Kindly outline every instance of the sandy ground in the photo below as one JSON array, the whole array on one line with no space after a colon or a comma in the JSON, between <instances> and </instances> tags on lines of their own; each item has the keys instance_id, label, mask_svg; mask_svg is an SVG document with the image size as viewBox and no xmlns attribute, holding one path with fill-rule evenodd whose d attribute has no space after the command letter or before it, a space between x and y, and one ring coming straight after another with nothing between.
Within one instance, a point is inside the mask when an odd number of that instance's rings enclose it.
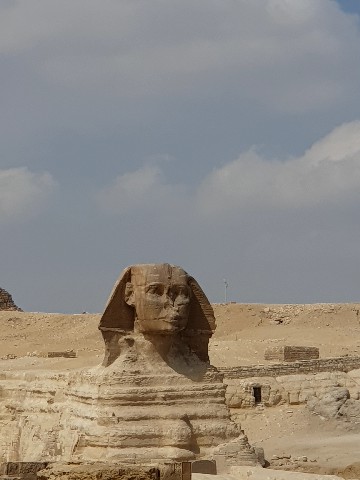
<instances>
[{"instance_id":1,"label":"sandy ground","mask_svg":"<svg viewBox=\"0 0 360 480\"><path fill-rule=\"evenodd\" d=\"M218 367L268 363L263 359L266 346L283 345L296 345L319 346L321 358L349 354L360 354L360 304L324 305L269 305L215 304L214 309L217 321L217 329L210 343L210 357L213 364ZM97 326L101 315L94 314L68 315L46 313L0 312L0 358L12 353L18 357L12 360L0 360L0 371L37 369L52 370L66 370L90 367L101 362L103 350L102 338ZM326 473L339 473L347 466L360 461L360 432L359 427L335 421L322 421L319 417L312 415L302 406L278 406L273 408L241 410L237 416L251 443L265 449L266 458L270 460L273 455L298 457L305 456L309 459L303 466L303 470ZM60 359L44 358L48 351L72 350L77 351L77 359ZM351 478L360 478L357 472L353 473ZM39 356L27 356L35 352Z\"/></svg>"},{"instance_id":2,"label":"sandy ground","mask_svg":"<svg viewBox=\"0 0 360 480\"><path fill-rule=\"evenodd\" d=\"M317 416L311 414L302 406L284 406L264 409L257 408L242 415L241 424L247 435L252 445L264 448L267 460L271 463L274 455L282 457L291 455L291 459L298 459L305 456L307 461L301 464L303 471L329 473L334 473L360 460L360 427L336 421L322 420ZM286 459L284 463L286 467Z\"/></svg>"}]
</instances>

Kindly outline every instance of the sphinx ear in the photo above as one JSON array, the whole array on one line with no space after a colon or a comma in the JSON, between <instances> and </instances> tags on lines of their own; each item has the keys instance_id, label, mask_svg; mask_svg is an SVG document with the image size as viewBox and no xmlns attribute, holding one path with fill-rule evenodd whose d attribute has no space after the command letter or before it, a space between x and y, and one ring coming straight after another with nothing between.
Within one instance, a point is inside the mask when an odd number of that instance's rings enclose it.
<instances>
[{"instance_id":1,"label":"sphinx ear","mask_svg":"<svg viewBox=\"0 0 360 480\"><path fill-rule=\"evenodd\" d=\"M134 298L135 297L134 292L133 286L131 282L127 282L126 285L124 295L124 299L127 304L132 307L136 306L135 305Z\"/></svg>"}]
</instances>

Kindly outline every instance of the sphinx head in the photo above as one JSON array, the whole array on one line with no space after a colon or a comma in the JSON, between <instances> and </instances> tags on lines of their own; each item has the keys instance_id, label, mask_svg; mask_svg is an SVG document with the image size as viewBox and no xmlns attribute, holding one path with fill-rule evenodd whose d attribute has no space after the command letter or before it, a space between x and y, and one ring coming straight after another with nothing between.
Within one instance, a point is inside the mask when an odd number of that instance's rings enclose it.
<instances>
[{"instance_id":1,"label":"sphinx head","mask_svg":"<svg viewBox=\"0 0 360 480\"><path fill-rule=\"evenodd\" d=\"M194 278L190 276L181 268L170 264L141 264L128 267L123 271L116 283L110 296L101 319L99 327L103 335L108 359L104 361L105 365L110 364L119 354L118 340L125 335L136 333L150 336L175 336L190 347L202 360L208 361L208 342L215 328L215 320L212 308L204 293Z\"/></svg>"},{"instance_id":2,"label":"sphinx head","mask_svg":"<svg viewBox=\"0 0 360 480\"><path fill-rule=\"evenodd\" d=\"M167 264L145 264L132 267L130 281L126 283L125 292L125 301L130 307L134 308L135 313L134 330L143 333L168 335L175 334L185 329L188 322L191 294L191 290L188 284L188 276L185 271L178 267Z\"/></svg>"}]
</instances>

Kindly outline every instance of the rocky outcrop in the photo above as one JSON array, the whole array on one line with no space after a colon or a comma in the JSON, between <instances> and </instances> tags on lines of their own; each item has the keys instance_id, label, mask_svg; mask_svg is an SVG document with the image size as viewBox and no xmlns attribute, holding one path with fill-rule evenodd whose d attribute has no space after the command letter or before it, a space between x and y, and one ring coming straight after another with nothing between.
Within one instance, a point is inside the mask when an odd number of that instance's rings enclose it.
<instances>
[{"instance_id":1,"label":"rocky outcrop","mask_svg":"<svg viewBox=\"0 0 360 480\"><path fill-rule=\"evenodd\" d=\"M325 418L336 418L339 414L340 409L346 402L350 397L349 391L345 388L333 388L332 390L324 395L319 397L315 396L310 396L307 400L307 406L309 410Z\"/></svg>"},{"instance_id":2,"label":"rocky outcrop","mask_svg":"<svg viewBox=\"0 0 360 480\"><path fill-rule=\"evenodd\" d=\"M338 412L338 415L340 418L350 422L353 421L359 423L360 419L360 401L357 399L348 398L345 403L341 406Z\"/></svg>"},{"instance_id":3,"label":"rocky outcrop","mask_svg":"<svg viewBox=\"0 0 360 480\"><path fill-rule=\"evenodd\" d=\"M1 288L0 289L0 312L1 310L12 311L21 311L21 309L17 307L13 300L11 295L5 290Z\"/></svg>"},{"instance_id":4,"label":"rocky outcrop","mask_svg":"<svg viewBox=\"0 0 360 480\"><path fill-rule=\"evenodd\" d=\"M310 396L307 400L307 406L310 411L327 419L335 418L347 421L349 422L354 421L358 422L360 419L360 400L358 399L350 398L350 393L348 389L344 388L334 388L323 396Z\"/></svg>"}]
</instances>

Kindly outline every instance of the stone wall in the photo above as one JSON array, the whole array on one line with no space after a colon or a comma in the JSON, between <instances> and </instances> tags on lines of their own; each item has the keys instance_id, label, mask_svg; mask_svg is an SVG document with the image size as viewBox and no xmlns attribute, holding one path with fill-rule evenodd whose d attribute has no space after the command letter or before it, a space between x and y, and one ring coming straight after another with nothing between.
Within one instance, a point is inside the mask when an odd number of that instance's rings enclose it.
<instances>
[{"instance_id":1,"label":"stone wall","mask_svg":"<svg viewBox=\"0 0 360 480\"><path fill-rule=\"evenodd\" d=\"M245 367L239 367L231 369L221 369L225 376L224 381L227 385L226 400L229 407L235 409L253 407L258 403L271 407L280 404L304 404L309 396L321 396L337 387L343 387L348 389L352 398L359 399L360 395L360 357L341 357L325 359L296 362L288 364L264 365Z\"/></svg>"},{"instance_id":2,"label":"stone wall","mask_svg":"<svg viewBox=\"0 0 360 480\"><path fill-rule=\"evenodd\" d=\"M18 308L15 304L10 294L5 290L1 288L0 289L0 311L3 310L9 310L19 311L22 310Z\"/></svg>"},{"instance_id":3,"label":"stone wall","mask_svg":"<svg viewBox=\"0 0 360 480\"><path fill-rule=\"evenodd\" d=\"M360 387L359 378L353 376L344 372L325 372L316 374L280 376L276 378L272 377L257 377L236 380L232 379L227 380L227 385L226 398L228 406L233 409L254 407L256 403L260 403L268 407L283 404L293 405L298 404L305 404L309 396L317 396L321 397L327 393L331 392L334 388L343 387L349 390L352 398L358 399ZM255 392L254 389L257 389L257 395L261 395L260 401L256 402ZM359 370L356 371L360 374Z\"/></svg>"},{"instance_id":4,"label":"stone wall","mask_svg":"<svg viewBox=\"0 0 360 480\"><path fill-rule=\"evenodd\" d=\"M265 360L276 361L281 361L292 362L302 360L319 359L319 348L315 347L299 346L276 346L274 347L268 347L265 351Z\"/></svg>"},{"instance_id":5,"label":"stone wall","mask_svg":"<svg viewBox=\"0 0 360 480\"><path fill-rule=\"evenodd\" d=\"M288 363L284 363L264 365L260 364L259 365L243 366L228 368L218 368L224 375L225 379L231 379L257 377L276 377L284 375L291 375L324 372L332 372L336 371L345 372L360 368L360 356L345 356L343 357L338 357L322 359L305 360Z\"/></svg>"}]
</instances>

